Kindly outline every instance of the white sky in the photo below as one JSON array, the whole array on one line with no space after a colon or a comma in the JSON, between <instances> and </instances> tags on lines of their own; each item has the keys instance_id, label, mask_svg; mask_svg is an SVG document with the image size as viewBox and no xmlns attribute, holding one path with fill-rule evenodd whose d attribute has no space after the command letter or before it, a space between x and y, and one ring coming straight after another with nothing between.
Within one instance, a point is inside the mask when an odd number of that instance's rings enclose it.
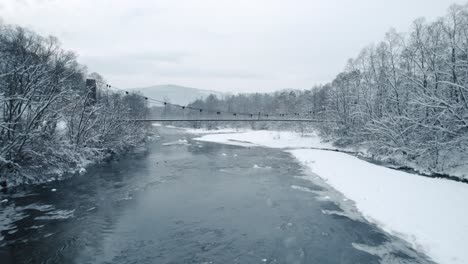
<instances>
[{"instance_id":1,"label":"white sky","mask_svg":"<svg viewBox=\"0 0 468 264\"><path fill-rule=\"evenodd\" d=\"M458 0L0 0L0 16L5 22L27 26L43 34L56 36L61 40L63 47L77 52L81 63L86 64L90 71L100 72L112 85L129 88L168 83L221 91L264 92L286 88L305 89L314 85L331 81L344 67L348 58L355 57L363 47L382 40L386 31L393 27L402 32L407 32L415 18L424 17L431 21L445 14L451 3L465 3Z\"/></svg>"}]
</instances>

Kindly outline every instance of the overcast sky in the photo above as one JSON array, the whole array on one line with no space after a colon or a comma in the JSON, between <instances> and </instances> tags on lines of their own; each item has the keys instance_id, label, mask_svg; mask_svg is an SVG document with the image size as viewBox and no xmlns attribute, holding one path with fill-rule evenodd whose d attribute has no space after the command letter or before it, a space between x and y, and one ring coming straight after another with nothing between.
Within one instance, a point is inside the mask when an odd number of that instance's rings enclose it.
<instances>
[{"instance_id":1,"label":"overcast sky","mask_svg":"<svg viewBox=\"0 0 468 264\"><path fill-rule=\"evenodd\" d=\"M422 17L432 20L445 14L450 3L462 3L466 1L438 0L128 0L0 0L0 15L6 23L12 23L30 27L40 33L59 37L65 49L76 51L79 55L79 61L88 66L89 70L101 73L113 85L128 88L148 86L159 84L175 84L221 91L264 92L287 88L304 89L314 85L331 81L344 67L348 58L356 56L364 46L382 40L386 31L392 27L406 33L414 19Z\"/></svg>"}]
</instances>

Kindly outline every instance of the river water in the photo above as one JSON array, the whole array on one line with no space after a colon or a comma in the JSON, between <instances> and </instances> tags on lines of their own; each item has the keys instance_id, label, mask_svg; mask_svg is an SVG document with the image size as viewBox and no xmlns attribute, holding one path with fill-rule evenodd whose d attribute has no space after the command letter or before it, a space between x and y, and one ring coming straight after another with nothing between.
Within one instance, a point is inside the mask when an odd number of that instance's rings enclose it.
<instances>
[{"instance_id":1,"label":"river water","mask_svg":"<svg viewBox=\"0 0 468 264\"><path fill-rule=\"evenodd\" d=\"M289 154L279 150L263 148L249 148L194 141L190 135L174 129L160 128L160 138L150 144L145 152L132 154L113 161L90 168L84 175L40 185L23 187L0 194L0 263L223 263L430 263L424 255L412 249L404 242L385 233L375 226L357 217L348 215L338 205L337 196L320 184L304 179L312 177Z\"/></svg>"}]
</instances>

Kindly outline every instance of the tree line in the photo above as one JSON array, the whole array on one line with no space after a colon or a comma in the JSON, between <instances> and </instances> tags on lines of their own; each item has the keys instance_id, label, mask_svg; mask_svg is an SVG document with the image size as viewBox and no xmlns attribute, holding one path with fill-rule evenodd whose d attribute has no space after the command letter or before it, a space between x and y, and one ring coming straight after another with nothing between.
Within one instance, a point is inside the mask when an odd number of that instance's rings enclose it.
<instances>
[{"instance_id":1,"label":"tree line","mask_svg":"<svg viewBox=\"0 0 468 264\"><path fill-rule=\"evenodd\" d=\"M34 181L35 176L48 171L66 168L75 169L89 162L101 159L113 153L122 151L141 142L145 138L146 130L144 125L132 122L121 122L125 119L142 117L146 110L146 103L142 96L113 93L106 88L102 77L96 73L89 74L85 66L79 64L75 53L62 49L57 38L42 36L26 28L0 23L0 178L2 182L21 182L28 179ZM97 80L96 87L85 86L88 78Z\"/></svg>"},{"instance_id":2,"label":"tree line","mask_svg":"<svg viewBox=\"0 0 468 264\"><path fill-rule=\"evenodd\" d=\"M272 94L242 94L219 99L214 96L194 102L192 106L232 111L279 113L299 113L303 116L309 115L315 118L340 121L336 123L324 123L315 126L323 135L341 145L365 145L374 156L391 157L396 161L419 166L434 171L444 171L455 169L466 157L468 142L468 5L452 5L445 16L429 23L423 18L415 20L408 33L400 33L393 29L386 33L383 41L366 47L354 58L349 60L343 72L339 73L332 82L306 91L285 91Z\"/></svg>"}]
</instances>

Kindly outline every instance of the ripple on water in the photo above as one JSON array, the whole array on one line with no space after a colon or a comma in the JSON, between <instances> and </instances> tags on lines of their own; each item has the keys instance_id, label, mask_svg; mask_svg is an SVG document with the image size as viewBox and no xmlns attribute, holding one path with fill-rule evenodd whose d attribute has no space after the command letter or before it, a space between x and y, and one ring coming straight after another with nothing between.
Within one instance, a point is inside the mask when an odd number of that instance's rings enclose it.
<instances>
[{"instance_id":1,"label":"ripple on water","mask_svg":"<svg viewBox=\"0 0 468 264\"><path fill-rule=\"evenodd\" d=\"M4 206L0 212L0 230L4 231L8 231L8 234L14 234L17 230L15 223L29 216L27 212L29 210L33 210L41 212L47 212L52 210L55 208L51 205L41 204L31 204L24 206L17 206L13 203L9 203ZM5 238L0 234L0 242ZM2 244L0 243L0 247Z\"/></svg>"},{"instance_id":2,"label":"ripple on water","mask_svg":"<svg viewBox=\"0 0 468 264\"><path fill-rule=\"evenodd\" d=\"M16 207L17 212L18 211L31 210L36 210L41 212L45 212L50 211L54 209L54 206L45 204L31 204L24 206L20 206Z\"/></svg>"},{"instance_id":3,"label":"ripple on water","mask_svg":"<svg viewBox=\"0 0 468 264\"><path fill-rule=\"evenodd\" d=\"M72 210L57 210L49 212L42 216L36 217L35 220L59 220L66 219L74 217L74 213L75 211L74 209Z\"/></svg>"}]
</instances>

